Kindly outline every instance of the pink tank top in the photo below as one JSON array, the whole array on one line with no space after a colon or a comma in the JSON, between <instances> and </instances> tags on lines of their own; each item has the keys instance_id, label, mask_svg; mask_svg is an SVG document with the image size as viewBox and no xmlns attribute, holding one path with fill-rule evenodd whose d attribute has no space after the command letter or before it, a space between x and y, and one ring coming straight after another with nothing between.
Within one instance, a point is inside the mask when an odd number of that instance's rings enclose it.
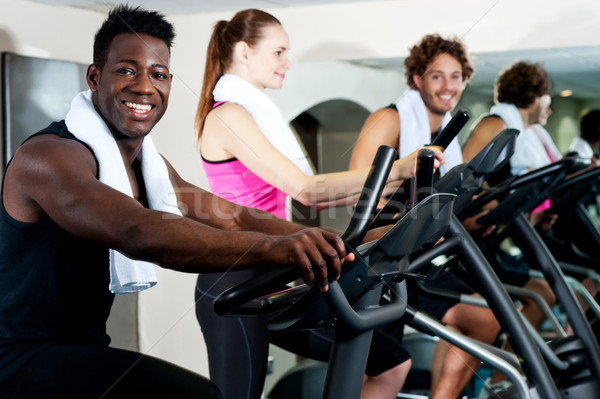
<instances>
[{"instance_id":1,"label":"pink tank top","mask_svg":"<svg viewBox=\"0 0 600 399\"><path fill-rule=\"evenodd\" d=\"M207 176L210 188L213 193L227 200L237 204L266 211L278 217L286 219L286 194L275 187L269 184L253 173L238 160L234 158L222 161L208 161L202 157L202 165Z\"/></svg>"}]
</instances>

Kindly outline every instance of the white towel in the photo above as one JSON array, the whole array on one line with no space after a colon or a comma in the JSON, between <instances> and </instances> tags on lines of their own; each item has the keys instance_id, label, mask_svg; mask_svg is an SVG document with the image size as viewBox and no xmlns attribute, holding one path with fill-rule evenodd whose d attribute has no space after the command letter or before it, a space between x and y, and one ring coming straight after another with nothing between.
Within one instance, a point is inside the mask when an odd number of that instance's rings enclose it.
<instances>
[{"instance_id":1,"label":"white towel","mask_svg":"<svg viewBox=\"0 0 600 399\"><path fill-rule=\"evenodd\" d=\"M490 114L499 116L504 121L508 128L518 129L521 133L524 129L524 123L521 115L518 109L515 105L506 103L498 103L490 108Z\"/></svg>"},{"instance_id":2,"label":"white towel","mask_svg":"<svg viewBox=\"0 0 600 399\"><path fill-rule=\"evenodd\" d=\"M431 129L426 107L418 90L406 90L395 103L399 113L400 121L399 158L403 158L423 146L431 143ZM442 175L455 166L463 163L461 147L458 142L458 138L454 138L444 152L444 164L439 168ZM441 124L441 129L443 129L451 119L450 113L446 113Z\"/></svg>"},{"instance_id":3,"label":"white towel","mask_svg":"<svg viewBox=\"0 0 600 399\"><path fill-rule=\"evenodd\" d=\"M68 130L78 138L90 146L99 164L99 180L113 188L133 198L132 191L120 151L114 138L104 121L95 109L92 100L92 91L80 92L73 100L70 109L65 119ZM156 149L150 137L146 135L138 158L141 162L144 181L150 208L181 215L177 205L175 193L168 177L168 172L164 161ZM110 265L110 291L117 294L136 292L152 287L157 283L156 273L152 263L132 259L115 250L109 249Z\"/></svg>"},{"instance_id":4,"label":"white towel","mask_svg":"<svg viewBox=\"0 0 600 399\"><path fill-rule=\"evenodd\" d=\"M561 159L562 155L560 151L555 144L549 132L542 125L538 124L534 124L529 128L534 132L538 138L542 143L546 151L548 158L550 162L555 162Z\"/></svg>"},{"instance_id":5,"label":"white towel","mask_svg":"<svg viewBox=\"0 0 600 399\"><path fill-rule=\"evenodd\" d=\"M579 136L576 136L571 143L569 147L569 152L577 152L578 156L585 158L592 159L595 155L593 149L587 141Z\"/></svg>"},{"instance_id":6,"label":"white towel","mask_svg":"<svg viewBox=\"0 0 600 399\"><path fill-rule=\"evenodd\" d=\"M547 154L545 147L536 134L530 129L524 127L524 123L521 115L517 107L514 104L500 103L493 106L490 110L490 114L500 116L508 128L516 129L520 131L515 143L515 150L510 159L511 171L512 175L522 175L530 170L539 168L548 164L551 162Z\"/></svg>"},{"instance_id":7,"label":"white towel","mask_svg":"<svg viewBox=\"0 0 600 399\"><path fill-rule=\"evenodd\" d=\"M227 101L242 105L253 118L261 131L273 146L296 165L307 175L314 175L310 165L295 136L284 119L280 111L272 100L262 91L241 77L231 74L224 74L218 81L213 92L215 102Z\"/></svg>"}]
</instances>

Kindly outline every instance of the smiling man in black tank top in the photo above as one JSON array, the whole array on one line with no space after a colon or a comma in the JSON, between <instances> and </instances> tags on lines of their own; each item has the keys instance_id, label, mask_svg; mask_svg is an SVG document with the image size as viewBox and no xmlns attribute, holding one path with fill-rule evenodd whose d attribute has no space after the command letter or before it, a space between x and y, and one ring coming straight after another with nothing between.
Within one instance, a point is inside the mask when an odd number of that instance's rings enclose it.
<instances>
[{"instance_id":1,"label":"smiling man in black tank top","mask_svg":"<svg viewBox=\"0 0 600 399\"><path fill-rule=\"evenodd\" d=\"M121 6L112 11L96 35L94 46L94 63L88 67L87 80L93 105L91 112L99 114L125 171L119 176L130 184L131 197L99 181L99 155L69 131L64 121L54 123L29 139L18 149L7 167L2 183L0 218L0 398L129 398L134 397L221 398L218 390L205 378L174 365L152 357L108 347L110 340L104 327L114 296L109 290L109 248L134 259L151 262L163 267L190 273L243 269L266 264L276 266L294 262L300 266L308 283L315 283L326 291L328 280L338 277L345 254L344 244L337 235L318 229L307 230L265 213L236 206L184 181L165 160L162 166L184 214L180 216L148 208L146 190L155 176L142 173L137 157L147 136L166 111L172 77L169 71L170 46L174 37L173 27L158 13Z\"/></svg>"}]
</instances>

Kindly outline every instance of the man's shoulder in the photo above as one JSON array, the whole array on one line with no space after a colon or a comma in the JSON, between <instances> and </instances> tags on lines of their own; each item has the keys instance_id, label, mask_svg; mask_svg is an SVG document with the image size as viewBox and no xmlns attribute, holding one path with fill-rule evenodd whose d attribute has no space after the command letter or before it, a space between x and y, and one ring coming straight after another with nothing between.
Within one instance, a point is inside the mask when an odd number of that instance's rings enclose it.
<instances>
[{"instance_id":1,"label":"man's shoulder","mask_svg":"<svg viewBox=\"0 0 600 399\"><path fill-rule=\"evenodd\" d=\"M503 119L499 115L493 114L483 114L474 125L474 131L483 131L487 132L490 131L498 133L503 130L507 128L507 125Z\"/></svg>"},{"instance_id":2,"label":"man's shoulder","mask_svg":"<svg viewBox=\"0 0 600 399\"><path fill-rule=\"evenodd\" d=\"M31 138L41 134L53 134L59 136L68 136L69 138L74 137L69 131L64 120L54 121L47 126L32 134L29 138Z\"/></svg>"},{"instance_id":3,"label":"man's shoulder","mask_svg":"<svg viewBox=\"0 0 600 399\"><path fill-rule=\"evenodd\" d=\"M39 201L64 192L71 182L82 182L86 177L97 179L98 166L94 155L80 142L55 133L63 129L60 124L51 124L30 137L17 149L5 171L5 187L4 200L12 204L12 210L19 220L39 221L42 212Z\"/></svg>"},{"instance_id":4,"label":"man's shoulder","mask_svg":"<svg viewBox=\"0 0 600 399\"><path fill-rule=\"evenodd\" d=\"M399 114L394 104L390 105L379 109L370 114L369 118L378 120L392 126L398 126L399 130Z\"/></svg>"},{"instance_id":5,"label":"man's shoulder","mask_svg":"<svg viewBox=\"0 0 600 399\"><path fill-rule=\"evenodd\" d=\"M369 128L375 128L381 134L388 136L393 136L397 138L400 132L400 121L398 112L395 108L383 107L370 114L365 123Z\"/></svg>"},{"instance_id":6,"label":"man's shoulder","mask_svg":"<svg viewBox=\"0 0 600 399\"><path fill-rule=\"evenodd\" d=\"M44 135L49 135L72 140L78 141L74 135L69 132L64 120L52 122L47 126L32 134L23 141L20 146L28 145L32 140L35 141L39 140L38 137Z\"/></svg>"},{"instance_id":7,"label":"man's shoulder","mask_svg":"<svg viewBox=\"0 0 600 399\"><path fill-rule=\"evenodd\" d=\"M31 146L32 143L36 143L40 141L48 141L48 140L68 143L72 141L79 141L68 129L64 120L52 122L47 126L32 134L22 143L20 147Z\"/></svg>"},{"instance_id":8,"label":"man's shoulder","mask_svg":"<svg viewBox=\"0 0 600 399\"><path fill-rule=\"evenodd\" d=\"M85 159L90 157L95 160L93 153L89 147L83 142L79 140L68 130L64 121L53 122L48 126L33 134L18 148L12 160L17 160L23 158L40 162L48 162L65 158L72 159Z\"/></svg>"}]
</instances>

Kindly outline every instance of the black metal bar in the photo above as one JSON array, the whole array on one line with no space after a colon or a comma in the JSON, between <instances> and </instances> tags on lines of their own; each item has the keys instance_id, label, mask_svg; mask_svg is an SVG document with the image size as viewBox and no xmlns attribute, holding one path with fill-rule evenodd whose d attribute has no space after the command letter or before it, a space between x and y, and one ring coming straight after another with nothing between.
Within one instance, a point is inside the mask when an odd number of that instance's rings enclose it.
<instances>
[{"instance_id":1,"label":"black metal bar","mask_svg":"<svg viewBox=\"0 0 600 399\"><path fill-rule=\"evenodd\" d=\"M433 189L433 182L435 158L435 154L432 150L424 148L420 150L417 160L416 190L415 197L417 203L431 194Z\"/></svg>"},{"instance_id":2,"label":"black metal bar","mask_svg":"<svg viewBox=\"0 0 600 399\"><path fill-rule=\"evenodd\" d=\"M560 304L564 309L573 330L586 347L589 366L592 373L597 379L600 379L600 347L580 306L573 292L566 282L564 274L548 248L535 229L524 215L522 214L516 216L513 222L514 230L520 241L530 252L539 265L545 277L550 283Z\"/></svg>"},{"instance_id":3,"label":"black metal bar","mask_svg":"<svg viewBox=\"0 0 600 399\"><path fill-rule=\"evenodd\" d=\"M329 361L329 365L325 381L324 389L322 399L340 398L359 399L363 381L362 378L355 378L358 376L363 376L365 371L373 332L372 328L360 331L354 328L350 328L346 322L344 317L340 317L337 322L343 324L343 328L337 327L335 333L335 337ZM358 310L377 301L381 291L379 290L373 290L360 298L354 305ZM345 370L341 374L339 370ZM344 315L348 312L342 311Z\"/></svg>"},{"instance_id":4,"label":"black metal bar","mask_svg":"<svg viewBox=\"0 0 600 399\"><path fill-rule=\"evenodd\" d=\"M549 399L561 397L550 372L541 354L508 294L495 273L473 240L466 231L458 219L454 215L448 230L448 236L462 236L461 242L457 249L460 258L470 274L475 280L503 329L509 332L509 340L516 352L522 357L524 362L523 367L526 373L539 388L541 397Z\"/></svg>"},{"instance_id":5,"label":"black metal bar","mask_svg":"<svg viewBox=\"0 0 600 399\"><path fill-rule=\"evenodd\" d=\"M386 146L380 146L375 156L372 167L365 182L363 190L357 203L351 219L347 228L342 236L347 246L354 248L362 241L367 231L386 183L389 174L393 164L397 152L392 147Z\"/></svg>"},{"instance_id":6,"label":"black metal bar","mask_svg":"<svg viewBox=\"0 0 600 399\"><path fill-rule=\"evenodd\" d=\"M348 378L348 376L363 376L365 370L373 331L372 329L357 334L355 333L350 335L342 329L336 329L334 341L330 358L322 397L323 399L338 398L358 399L362 388L363 378ZM339 370L345 370L341 374Z\"/></svg>"}]
</instances>

